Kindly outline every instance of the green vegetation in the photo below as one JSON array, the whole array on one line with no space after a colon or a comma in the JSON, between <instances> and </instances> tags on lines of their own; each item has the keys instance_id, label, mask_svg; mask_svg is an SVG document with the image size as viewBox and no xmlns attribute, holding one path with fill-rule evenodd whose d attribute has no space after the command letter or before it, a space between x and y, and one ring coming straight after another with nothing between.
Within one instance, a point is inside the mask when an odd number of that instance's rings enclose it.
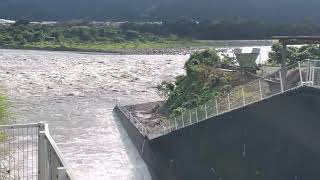
<instances>
[{"instance_id":1,"label":"green vegetation","mask_svg":"<svg viewBox=\"0 0 320 180\"><path fill-rule=\"evenodd\" d=\"M275 25L262 23L251 21L231 20L227 21L196 21L186 18L181 18L174 20L166 21L162 23L126 23L96 24L82 21L64 22L49 25L39 24L31 24L27 21L21 20L11 25L0 25L0 47L5 48L20 48L68 50L81 50L115 52L118 50L149 49L182 48L200 46L206 46L207 42L198 40L216 40L255 39L269 39L274 35L290 35L303 34L314 35L320 33L320 26L306 23L297 25Z\"/></svg>"},{"instance_id":2,"label":"green vegetation","mask_svg":"<svg viewBox=\"0 0 320 180\"><path fill-rule=\"evenodd\" d=\"M287 56L286 63L289 64L293 64L296 62L301 61L307 59L319 59L320 57L320 50L318 45L308 45L299 47L293 46L289 46L287 49ZM269 54L269 58L268 62L273 65L277 65L281 64L281 53L282 45L280 44L275 44L272 46L272 50Z\"/></svg>"},{"instance_id":3,"label":"green vegetation","mask_svg":"<svg viewBox=\"0 0 320 180\"><path fill-rule=\"evenodd\" d=\"M25 21L19 21L14 24L9 26L7 25L0 26L0 47L17 48L35 48L46 49L69 50L85 50L108 51L122 49L140 49L163 48L183 47L194 46L199 43L191 40L179 38L177 36L169 34L165 35L155 35L151 33L138 31L117 26L106 25L102 26L98 26L87 23L62 23L54 25L48 25L30 24Z\"/></svg>"},{"instance_id":4,"label":"green vegetation","mask_svg":"<svg viewBox=\"0 0 320 180\"><path fill-rule=\"evenodd\" d=\"M8 119L8 106L6 97L1 94L1 91L0 94L0 125L2 125L6 123ZM1 132L0 133L0 142L3 142L6 138L7 137L5 133Z\"/></svg>"},{"instance_id":5,"label":"green vegetation","mask_svg":"<svg viewBox=\"0 0 320 180\"><path fill-rule=\"evenodd\" d=\"M199 107L211 100L215 99L218 96L224 96L232 89L239 88L244 82L249 82L255 78L253 77L247 77L241 74L237 71L230 71L234 65L235 59L226 56L221 59L214 50L206 50L201 52L197 52L191 55L191 56L185 64L186 75L177 76L175 83L164 81L158 87L159 94L166 99L166 102L170 109L172 115L178 115L187 110L192 108ZM291 46L288 49L288 54L287 63L290 64L307 59L320 59L320 53L318 45L308 45L299 47ZM277 65L281 63L281 44L274 44L272 47L272 51L269 55L269 63L273 65ZM251 99L255 99L261 95L253 93L246 92L245 96L247 97L248 101ZM242 95L240 90L234 92L238 92L241 94L233 94L240 97L243 96Z\"/></svg>"},{"instance_id":6,"label":"green vegetation","mask_svg":"<svg viewBox=\"0 0 320 180\"><path fill-rule=\"evenodd\" d=\"M188 17L199 20L210 19L215 19L232 18L237 19L244 18L252 20L273 22L278 24L283 22L290 23L300 21L312 21L319 22L320 16L318 10L320 2L316 0L256 0L243 0L239 1L231 0L53 0L0 0L0 17L15 19L24 18L28 18L32 20L59 20L82 19L100 21L156 21L175 18L176 17Z\"/></svg>"},{"instance_id":7,"label":"green vegetation","mask_svg":"<svg viewBox=\"0 0 320 180\"><path fill-rule=\"evenodd\" d=\"M0 124L5 124L6 120L7 122L8 116L8 109L7 111L8 106L7 101L5 96L1 95L1 92L0 95Z\"/></svg>"},{"instance_id":8,"label":"green vegetation","mask_svg":"<svg viewBox=\"0 0 320 180\"><path fill-rule=\"evenodd\" d=\"M159 93L167 99L167 103L173 115L178 114L186 110L202 105L210 99L214 99L217 95L222 94L228 91L232 88L240 84L241 84L241 79L236 73L228 71L223 70L222 68L229 66L232 61L229 57L220 58L214 50L204 50L206 51L198 52L194 53L185 64L186 75L182 75L177 77L175 83L167 82L162 82L158 87Z\"/></svg>"},{"instance_id":9,"label":"green vegetation","mask_svg":"<svg viewBox=\"0 0 320 180\"><path fill-rule=\"evenodd\" d=\"M217 20L208 20L198 21L188 18L180 18L176 19L165 21L161 24L156 24L146 23L142 24L132 23L127 23L120 26L124 29L129 29L140 32L151 33L155 35L162 35L173 34L179 37L184 38L188 38L200 40L243 40L270 39L274 36L284 36L307 35L318 35L320 32L320 25L306 22L302 23L276 24L266 22L256 21L243 20L239 19Z\"/></svg>"}]
</instances>

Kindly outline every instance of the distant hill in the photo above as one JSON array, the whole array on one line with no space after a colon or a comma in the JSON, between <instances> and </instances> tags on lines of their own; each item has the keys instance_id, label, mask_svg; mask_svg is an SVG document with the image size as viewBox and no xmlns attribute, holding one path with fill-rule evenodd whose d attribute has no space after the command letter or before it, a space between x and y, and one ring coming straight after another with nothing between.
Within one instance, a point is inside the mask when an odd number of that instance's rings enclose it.
<instances>
[{"instance_id":1,"label":"distant hill","mask_svg":"<svg viewBox=\"0 0 320 180\"><path fill-rule=\"evenodd\" d=\"M148 20L161 20L184 16L199 19L215 19L238 18L268 21L284 23L284 22L303 21L315 21L320 22L320 13L318 13L320 6L320 0L0 0L0 18L13 19L48 20L62 20L79 19L103 21Z\"/></svg>"}]
</instances>

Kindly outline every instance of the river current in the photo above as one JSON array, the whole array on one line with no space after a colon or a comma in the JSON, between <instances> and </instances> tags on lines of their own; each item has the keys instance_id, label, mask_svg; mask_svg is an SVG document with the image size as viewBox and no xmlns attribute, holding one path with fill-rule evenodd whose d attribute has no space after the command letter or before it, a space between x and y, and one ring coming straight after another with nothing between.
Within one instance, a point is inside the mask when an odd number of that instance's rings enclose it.
<instances>
[{"instance_id":1,"label":"river current","mask_svg":"<svg viewBox=\"0 0 320 180\"><path fill-rule=\"evenodd\" d=\"M13 123L20 123L45 122L49 124L50 132L61 151L67 163L71 168L77 180L151 180L148 170L113 111L117 98L122 104L139 103L160 100L155 87L163 80L173 80L176 76L184 73L183 66L189 55L121 55L92 53L58 52L22 50L0 50L0 84L10 100Z\"/></svg>"}]
</instances>

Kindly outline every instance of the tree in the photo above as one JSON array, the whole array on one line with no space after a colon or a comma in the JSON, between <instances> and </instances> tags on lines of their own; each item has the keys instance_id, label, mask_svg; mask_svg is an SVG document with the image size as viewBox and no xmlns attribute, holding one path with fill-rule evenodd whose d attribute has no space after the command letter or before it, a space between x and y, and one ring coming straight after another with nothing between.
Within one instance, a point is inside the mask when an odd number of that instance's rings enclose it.
<instances>
[{"instance_id":1,"label":"tree","mask_svg":"<svg viewBox=\"0 0 320 180\"><path fill-rule=\"evenodd\" d=\"M320 53L319 49L317 45L308 45L297 48L299 47L289 46L287 49L287 56L286 63L289 64L293 64L299 61L301 61L307 59L317 59L320 57ZM282 45L277 43L272 46L272 50L269 54L269 57L268 62L271 64L277 65L281 64L282 55L281 54L282 49Z\"/></svg>"},{"instance_id":2,"label":"tree","mask_svg":"<svg viewBox=\"0 0 320 180\"><path fill-rule=\"evenodd\" d=\"M44 40L45 40L46 36L43 31L38 31L33 34L33 38L32 41L35 42L40 42Z\"/></svg>"},{"instance_id":3,"label":"tree","mask_svg":"<svg viewBox=\"0 0 320 180\"><path fill-rule=\"evenodd\" d=\"M175 87L176 86L172 83L167 81L163 81L160 85L157 86L158 94L162 97L166 99L168 99L170 96L171 92L173 92L173 91Z\"/></svg>"},{"instance_id":4,"label":"tree","mask_svg":"<svg viewBox=\"0 0 320 180\"><path fill-rule=\"evenodd\" d=\"M230 62L229 59L225 60L220 58L216 51L212 50L204 50L206 51L196 52L191 55L187 62L185 64L187 75L177 76L175 84L164 82L159 85L158 88L167 100L166 102L169 106L173 115L177 115L186 110L202 105L208 101L214 99L219 93L223 93L229 91L233 87L241 83L238 75L234 73L220 70L226 63ZM230 66L231 64L227 64Z\"/></svg>"},{"instance_id":5,"label":"tree","mask_svg":"<svg viewBox=\"0 0 320 180\"><path fill-rule=\"evenodd\" d=\"M12 25L15 26L21 26L19 25L25 26L29 24L30 22L27 20L22 19L17 21Z\"/></svg>"},{"instance_id":6,"label":"tree","mask_svg":"<svg viewBox=\"0 0 320 180\"><path fill-rule=\"evenodd\" d=\"M130 40L137 39L141 36L140 35L139 32L132 30L127 30L126 32L125 30L125 36L128 37L126 38Z\"/></svg>"},{"instance_id":7,"label":"tree","mask_svg":"<svg viewBox=\"0 0 320 180\"><path fill-rule=\"evenodd\" d=\"M213 50L208 49L201 52L196 52L190 56L189 60L186 62L185 67L185 68L189 69L188 68L193 66L196 65L209 65L213 66L222 64L221 63L221 60L219 56L216 52L217 51Z\"/></svg>"}]
</instances>

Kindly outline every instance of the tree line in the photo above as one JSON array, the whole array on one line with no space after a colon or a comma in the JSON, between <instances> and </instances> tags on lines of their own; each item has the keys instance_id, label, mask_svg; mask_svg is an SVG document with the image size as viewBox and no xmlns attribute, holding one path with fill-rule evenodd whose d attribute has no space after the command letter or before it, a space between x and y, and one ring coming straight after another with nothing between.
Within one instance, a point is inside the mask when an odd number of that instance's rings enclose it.
<instances>
[{"instance_id":1,"label":"tree line","mask_svg":"<svg viewBox=\"0 0 320 180\"><path fill-rule=\"evenodd\" d=\"M263 39L270 39L274 36L279 36L283 35L287 36L302 35L320 35L320 25L314 23L304 22L306 23L275 24L257 21L231 20L227 20L215 21L211 20L197 21L191 19L185 18L179 18L174 20L169 21L165 21L161 24L154 24L146 23L146 24L128 23L124 24L120 27L123 29L129 29L138 31L151 33L156 35L160 35L173 34L185 38L190 38L204 40L240 40Z\"/></svg>"},{"instance_id":2,"label":"tree line","mask_svg":"<svg viewBox=\"0 0 320 180\"><path fill-rule=\"evenodd\" d=\"M0 25L0 45L23 45L32 43L45 42L59 43L68 42L80 42L92 42L115 43L119 43L129 41L156 41L160 39L160 37L150 33L145 33L129 29L123 29L119 27L106 25L104 26L98 26L86 23L61 23L48 25L36 24L31 24L25 21L18 21L14 24L10 25Z\"/></svg>"},{"instance_id":3,"label":"tree line","mask_svg":"<svg viewBox=\"0 0 320 180\"><path fill-rule=\"evenodd\" d=\"M253 39L269 39L276 35L316 35L320 34L320 25L310 23L292 24L272 24L253 21L228 20L222 21L196 21L186 18L180 18L174 20L157 23L132 23L128 22L120 25L97 25L86 22L68 23L64 22L50 25L31 24L26 21L18 21L14 24L10 25L0 25L0 45L12 44L23 45L27 43L44 42L62 42L66 41L81 42L92 42L119 43L129 41L156 41L162 38L168 38L175 39L180 38L187 39L210 40L237 40L244 39L248 40Z\"/></svg>"}]
</instances>

